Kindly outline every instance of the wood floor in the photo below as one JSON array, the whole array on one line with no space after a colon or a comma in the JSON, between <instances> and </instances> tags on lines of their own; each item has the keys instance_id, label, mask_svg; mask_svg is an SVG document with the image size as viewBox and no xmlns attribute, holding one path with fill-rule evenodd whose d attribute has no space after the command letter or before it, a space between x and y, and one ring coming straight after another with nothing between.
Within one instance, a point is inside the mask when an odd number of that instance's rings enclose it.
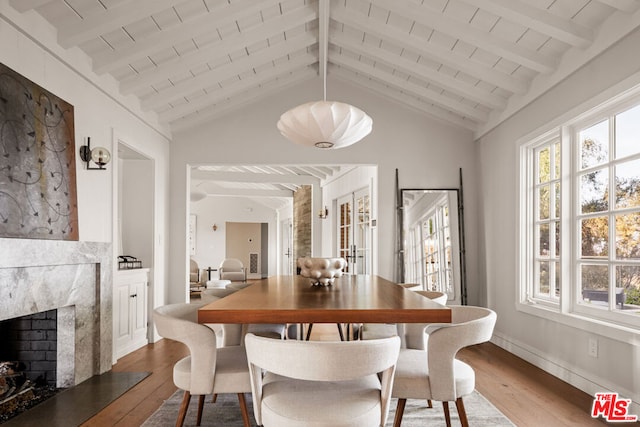
<instances>
[{"instance_id":1,"label":"wood floor","mask_svg":"<svg viewBox=\"0 0 640 427\"><path fill-rule=\"evenodd\" d=\"M592 397L584 393L513 355L490 343L486 343L462 350L459 354L459 358L470 364L476 370L476 389L518 426L603 426L603 422L590 418ZM152 371L152 374L84 424L82 426L138 426L152 414L176 389L172 381L172 370L174 362L188 353L182 344L167 340L162 340L155 344L151 344L124 357L113 367L113 371L124 372Z\"/></svg>"}]
</instances>

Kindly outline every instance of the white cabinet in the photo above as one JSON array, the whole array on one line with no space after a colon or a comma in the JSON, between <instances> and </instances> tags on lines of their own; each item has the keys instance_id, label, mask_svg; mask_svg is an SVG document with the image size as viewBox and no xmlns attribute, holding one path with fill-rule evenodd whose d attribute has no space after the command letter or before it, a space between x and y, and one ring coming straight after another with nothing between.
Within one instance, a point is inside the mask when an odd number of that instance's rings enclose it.
<instances>
[{"instance_id":1,"label":"white cabinet","mask_svg":"<svg viewBox=\"0 0 640 427\"><path fill-rule=\"evenodd\" d=\"M114 303L113 307L115 356L119 358L147 344L147 293L149 269L124 270L117 271L114 286Z\"/></svg>"}]
</instances>

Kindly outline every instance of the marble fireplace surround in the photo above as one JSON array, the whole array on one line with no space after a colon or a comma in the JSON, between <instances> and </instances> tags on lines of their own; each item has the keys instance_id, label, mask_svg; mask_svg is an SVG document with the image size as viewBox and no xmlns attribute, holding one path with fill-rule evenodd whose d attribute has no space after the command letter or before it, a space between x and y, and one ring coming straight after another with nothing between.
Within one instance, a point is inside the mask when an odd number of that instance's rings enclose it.
<instances>
[{"instance_id":1,"label":"marble fireplace surround","mask_svg":"<svg viewBox=\"0 0 640 427\"><path fill-rule=\"evenodd\" d=\"M109 371L112 366L112 243L27 239L14 239L0 238L0 320L8 319L54 309L58 309L57 342L57 387L71 387L91 377Z\"/></svg>"}]
</instances>

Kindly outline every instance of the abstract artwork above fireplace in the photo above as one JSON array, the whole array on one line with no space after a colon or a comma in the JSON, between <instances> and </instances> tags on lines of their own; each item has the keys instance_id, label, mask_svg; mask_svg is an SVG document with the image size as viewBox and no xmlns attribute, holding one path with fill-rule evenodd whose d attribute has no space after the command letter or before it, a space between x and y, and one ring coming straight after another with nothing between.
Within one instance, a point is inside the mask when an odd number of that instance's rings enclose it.
<instances>
[{"instance_id":1,"label":"abstract artwork above fireplace","mask_svg":"<svg viewBox=\"0 0 640 427\"><path fill-rule=\"evenodd\" d=\"M73 106L0 63L0 237L65 240L78 240L78 227L75 154L74 111Z\"/></svg>"}]
</instances>

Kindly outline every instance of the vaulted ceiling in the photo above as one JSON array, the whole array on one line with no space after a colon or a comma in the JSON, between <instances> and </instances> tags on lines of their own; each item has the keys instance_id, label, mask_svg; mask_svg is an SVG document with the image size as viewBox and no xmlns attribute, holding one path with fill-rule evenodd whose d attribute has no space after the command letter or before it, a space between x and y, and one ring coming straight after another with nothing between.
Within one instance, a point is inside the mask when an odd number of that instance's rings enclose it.
<instances>
[{"instance_id":1,"label":"vaulted ceiling","mask_svg":"<svg viewBox=\"0 0 640 427\"><path fill-rule=\"evenodd\" d=\"M91 58L93 71L99 75L109 74L117 81L121 94L137 96L143 110L156 112L160 121L177 131L222 116L249 103L271 96L286 87L329 74L375 92L425 114L478 133L513 112L528 99L532 99L630 31L631 26L638 25L638 0L275 0L4 0L21 13L37 12L57 29L58 43L65 49L79 48Z\"/></svg>"}]
</instances>

